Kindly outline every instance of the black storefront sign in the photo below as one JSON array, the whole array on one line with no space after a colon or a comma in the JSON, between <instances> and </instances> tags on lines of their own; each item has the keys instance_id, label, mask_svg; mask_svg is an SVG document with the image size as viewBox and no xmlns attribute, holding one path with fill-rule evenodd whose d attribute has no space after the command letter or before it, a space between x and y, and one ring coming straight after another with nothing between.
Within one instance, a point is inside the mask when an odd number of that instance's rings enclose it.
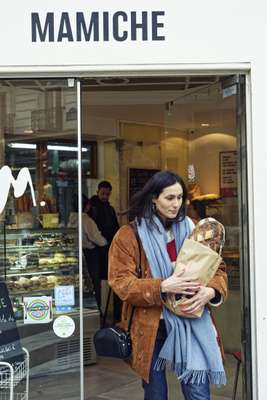
<instances>
[{"instance_id":1,"label":"black storefront sign","mask_svg":"<svg viewBox=\"0 0 267 400\"><path fill-rule=\"evenodd\" d=\"M5 282L0 281L0 362L7 362L11 363L15 368L18 363L23 362L24 358L18 330L17 327L12 305L7 288Z\"/></svg>"}]
</instances>

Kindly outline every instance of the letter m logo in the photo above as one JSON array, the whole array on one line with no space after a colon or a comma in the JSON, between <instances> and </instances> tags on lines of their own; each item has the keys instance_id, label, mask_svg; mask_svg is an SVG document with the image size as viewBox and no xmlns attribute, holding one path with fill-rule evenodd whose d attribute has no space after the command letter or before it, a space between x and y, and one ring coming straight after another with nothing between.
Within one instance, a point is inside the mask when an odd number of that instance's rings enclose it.
<instances>
[{"instance_id":1,"label":"letter m logo","mask_svg":"<svg viewBox=\"0 0 267 400\"><path fill-rule=\"evenodd\" d=\"M33 204L36 207L36 201L31 176L28 168L22 168L18 174L16 179L13 177L11 169L7 166L3 166L0 170L0 214L4 210L7 200L9 193L11 185L14 190L14 196L17 198L22 196L25 193L28 183L30 187Z\"/></svg>"}]
</instances>

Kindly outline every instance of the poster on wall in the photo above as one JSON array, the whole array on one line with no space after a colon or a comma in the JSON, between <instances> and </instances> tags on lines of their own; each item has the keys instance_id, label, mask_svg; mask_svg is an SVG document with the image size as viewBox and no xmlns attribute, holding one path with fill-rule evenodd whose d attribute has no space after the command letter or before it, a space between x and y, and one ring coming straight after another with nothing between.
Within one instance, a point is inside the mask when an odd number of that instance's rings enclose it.
<instances>
[{"instance_id":1,"label":"poster on wall","mask_svg":"<svg viewBox=\"0 0 267 400\"><path fill-rule=\"evenodd\" d=\"M224 152L220 152L220 197L237 197L237 151L226 151Z\"/></svg>"}]
</instances>

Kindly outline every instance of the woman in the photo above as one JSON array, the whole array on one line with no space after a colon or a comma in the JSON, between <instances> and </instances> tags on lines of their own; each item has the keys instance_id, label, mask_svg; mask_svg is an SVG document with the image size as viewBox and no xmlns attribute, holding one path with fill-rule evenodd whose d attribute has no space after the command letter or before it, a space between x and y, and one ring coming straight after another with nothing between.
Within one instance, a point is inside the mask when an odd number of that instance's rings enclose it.
<instances>
[{"instance_id":1,"label":"woman","mask_svg":"<svg viewBox=\"0 0 267 400\"><path fill-rule=\"evenodd\" d=\"M101 280L100 275L99 260L98 255L97 246L102 247L107 245L107 241L102 235L93 219L89 217L87 213L89 212L90 208L90 202L88 198L83 194L82 201L82 241L83 253L86 261L86 265L92 282L95 294L96 300L97 305L99 309L101 316ZM73 201L73 206L74 212L70 213L68 227L78 227L78 199L76 195Z\"/></svg>"},{"instance_id":2,"label":"woman","mask_svg":"<svg viewBox=\"0 0 267 400\"><path fill-rule=\"evenodd\" d=\"M223 264L207 287L200 286L199 282L183 278L182 274L176 275L173 270L176 258L183 241L193 229L193 223L186 215L186 202L187 192L183 180L177 175L167 170L155 174L133 200L131 210L136 217L137 230L142 246L140 259L142 276L138 279L136 270L139 260L139 252L138 243L134 232L130 225L123 226L114 237L109 254L109 282L112 288L124 302L121 323L123 327L127 328L133 305L135 308L131 332L133 348L130 365L142 378L145 400L167 400L168 396L165 369L166 364L170 364L181 384L185 400L210 400L209 383L225 384L225 374L222 363L222 359L210 313L207 307L201 318L194 319L177 317L162 305L162 298L166 293L187 294L189 298L183 310L189 314L208 304L220 305L227 295L227 279Z\"/></svg>"}]
</instances>

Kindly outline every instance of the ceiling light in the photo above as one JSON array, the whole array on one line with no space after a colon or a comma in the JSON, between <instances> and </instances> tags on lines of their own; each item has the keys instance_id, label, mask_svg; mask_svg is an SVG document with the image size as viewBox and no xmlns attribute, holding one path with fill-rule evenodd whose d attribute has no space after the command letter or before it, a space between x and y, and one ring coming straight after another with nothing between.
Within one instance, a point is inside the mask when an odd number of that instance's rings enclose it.
<instances>
[{"instance_id":1,"label":"ceiling light","mask_svg":"<svg viewBox=\"0 0 267 400\"><path fill-rule=\"evenodd\" d=\"M55 150L62 151L73 151L77 152L78 151L78 147L69 146L59 145L48 145L47 148L48 150L52 150L57 151ZM89 150L86 148L82 148L82 152L86 152Z\"/></svg>"},{"instance_id":2,"label":"ceiling light","mask_svg":"<svg viewBox=\"0 0 267 400\"><path fill-rule=\"evenodd\" d=\"M208 127L211 125L208 123L201 123L201 127Z\"/></svg>"},{"instance_id":3,"label":"ceiling light","mask_svg":"<svg viewBox=\"0 0 267 400\"><path fill-rule=\"evenodd\" d=\"M73 146L59 145L48 145L47 148L48 150L59 151L67 151L76 152L78 151L78 147ZM36 149L37 147L37 145L36 144L24 143L11 143L7 145L10 146L8 147L19 149ZM88 152L88 148L86 148L82 147L82 152Z\"/></svg>"},{"instance_id":4,"label":"ceiling light","mask_svg":"<svg viewBox=\"0 0 267 400\"><path fill-rule=\"evenodd\" d=\"M22 143L11 143L7 145L12 148L23 149L36 149L36 144Z\"/></svg>"}]
</instances>

